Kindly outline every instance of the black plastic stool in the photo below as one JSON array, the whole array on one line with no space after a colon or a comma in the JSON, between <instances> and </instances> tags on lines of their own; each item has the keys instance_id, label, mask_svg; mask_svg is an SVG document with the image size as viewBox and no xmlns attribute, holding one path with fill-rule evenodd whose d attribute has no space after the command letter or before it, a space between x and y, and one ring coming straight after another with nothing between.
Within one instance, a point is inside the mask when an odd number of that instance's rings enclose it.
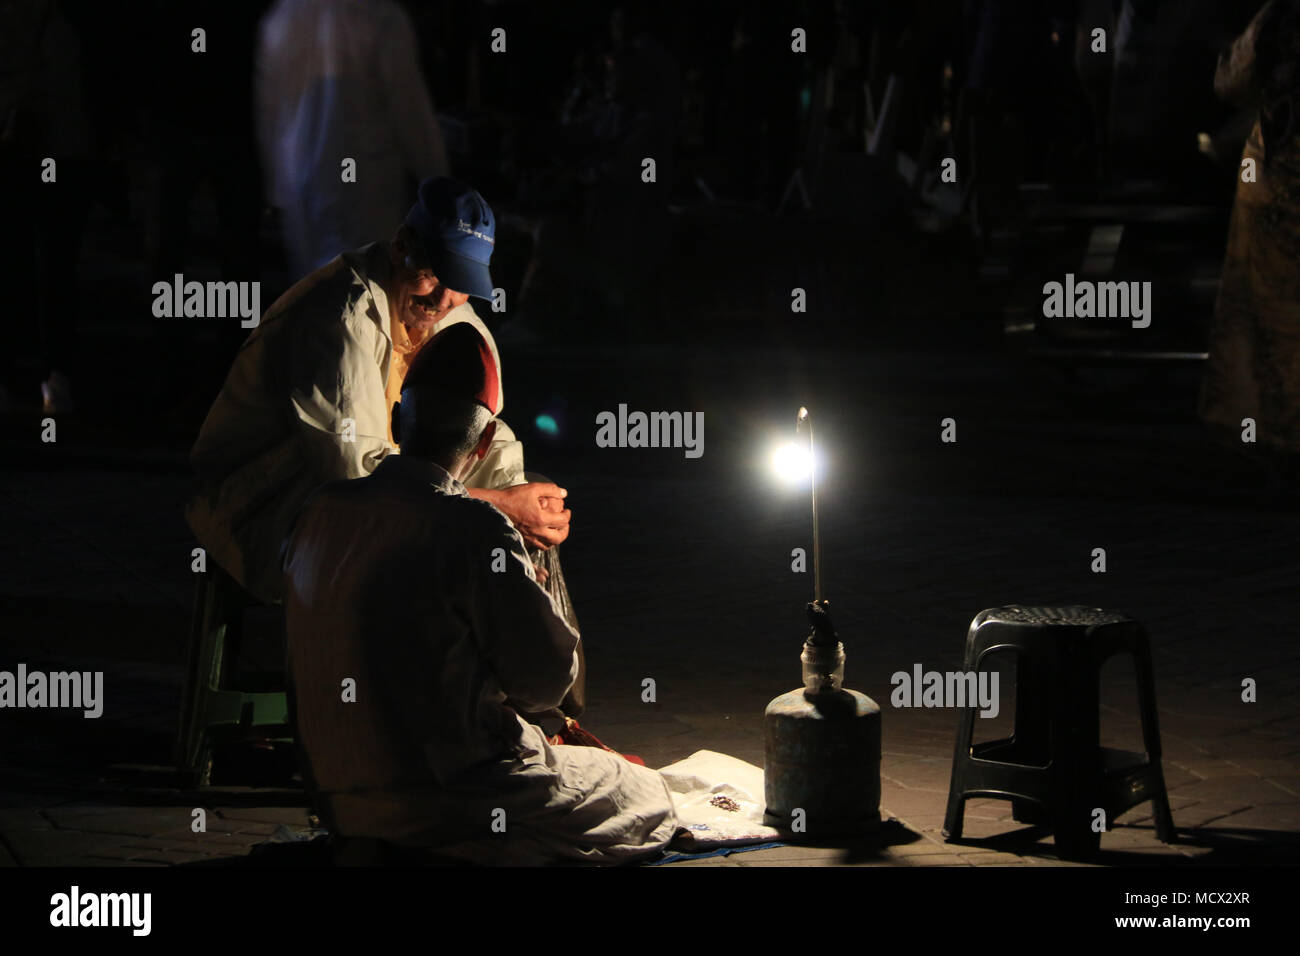
<instances>
[{"instance_id":1,"label":"black plastic stool","mask_svg":"<svg viewBox=\"0 0 1300 956\"><path fill-rule=\"evenodd\" d=\"M943 834L947 840L961 839L965 799L978 797L1012 800L1015 820L1049 825L1063 856L1092 856L1100 847L1100 833L1093 829L1094 810L1104 809L1106 828L1123 811L1151 799L1157 835L1165 844L1177 840L1163 777L1155 693L1149 643L1143 626L1121 614L1089 607L1007 607L985 610L973 620L966 640L964 670L977 672L987 654L1011 649L1018 653L1013 737L971 745L977 708L966 707L959 723ZM1099 678L1102 663L1121 651L1134 657L1145 755L1099 746Z\"/></svg>"}]
</instances>

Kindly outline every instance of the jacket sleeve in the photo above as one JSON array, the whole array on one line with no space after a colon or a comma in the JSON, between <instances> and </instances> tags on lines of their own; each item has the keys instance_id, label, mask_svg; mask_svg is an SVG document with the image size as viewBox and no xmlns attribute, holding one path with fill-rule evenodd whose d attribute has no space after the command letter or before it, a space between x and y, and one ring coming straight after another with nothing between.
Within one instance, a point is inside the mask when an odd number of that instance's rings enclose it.
<instances>
[{"instance_id":1,"label":"jacket sleeve","mask_svg":"<svg viewBox=\"0 0 1300 956\"><path fill-rule=\"evenodd\" d=\"M550 596L539 586L522 538L504 516L492 509L490 533L482 536L481 552L471 557L477 569L472 573L478 593L472 603L477 619L474 628L484 654L513 706L528 712L539 712L559 705L578 674L577 644L579 639L557 610Z\"/></svg>"},{"instance_id":2,"label":"jacket sleeve","mask_svg":"<svg viewBox=\"0 0 1300 956\"><path fill-rule=\"evenodd\" d=\"M297 323L300 330L289 347L289 393L295 431L301 442L305 458L320 482L368 475L392 449L388 441L388 414L384 378L387 341L367 316L345 316L322 322Z\"/></svg>"},{"instance_id":3,"label":"jacket sleeve","mask_svg":"<svg viewBox=\"0 0 1300 956\"><path fill-rule=\"evenodd\" d=\"M463 481L466 487L498 490L526 482L524 466L523 445L504 421L498 418L494 439L489 450Z\"/></svg>"}]
</instances>

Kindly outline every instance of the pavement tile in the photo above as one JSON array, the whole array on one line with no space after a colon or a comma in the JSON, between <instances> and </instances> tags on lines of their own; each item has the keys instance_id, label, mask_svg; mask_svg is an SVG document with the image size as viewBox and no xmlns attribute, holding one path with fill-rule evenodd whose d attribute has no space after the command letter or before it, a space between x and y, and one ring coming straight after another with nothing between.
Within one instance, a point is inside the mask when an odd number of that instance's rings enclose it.
<instances>
[{"instance_id":1,"label":"pavement tile","mask_svg":"<svg viewBox=\"0 0 1300 956\"><path fill-rule=\"evenodd\" d=\"M956 854L945 854L941 856L921 855L908 856L898 861L904 865L911 866L971 866L971 864Z\"/></svg>"},{"instance_id":2,"label":"pavement tile","mask_svg":"<svg viewBox=\"0 0 1300 956\"><path fill-rule=\"evenodd\" d=\"M1233 769L1229 771L1246 772L1270 779L1287 776L1295 777L1300 776L1300 757L1273 758L1242 756L1233 756L1226 761Z\"/></svg>"},{"instance_id":3,"label":"pavement tile","mask_svg":"<svg viewBox=\"0 0 1300 956\"><path fill-rule=\"evenodd\" d=\"M0 809L0 832L6 832L10 830L46 830L53 829L53 824L38 810L26 808L13 808L9 809Z\"/></svg>"},{"instance_id":4,"label":"pavement tile","mask_svg":"<svg viewBox=\"0 0 1300 956\"><path fill-rule=\"evenodd\" d=\"M1174 816L1175 826L1179 829L1194 829L1209 826L1231 825L1223 822L1230 819L1237 814L1250 808L1246 803L1235 801L1207 801L1198 801L1179 810Z\"/></svg>"},{"instance_id":5,"label":"pavement tile","mask_svg":"<svg viewBox=\"0 0 1300 956\"><path fill-rule=\"evenodd\" d=\"M246 821L254 823L278 825L283 824L291 826L305 826L310 811L304 807L231 808L216 806L213 813L209 815L208 824L211 831L214 816L223 821Z\"/></svg>"},{"instance_id":6,"label":"pavement tile","mask_svg":"<svg viewBox=\"0 0 1300 956\"><path fill-rule=\"evenodd\" d=\"M928 855L952 855L955 851L949 847L926 838L922 838L914 842L894 844L882 848L882 852L892 857L908 857Z\"/></svg>"},{"instance_id":7,"label":"pavement tile","mask_svg":"<svg viewBox=\"0 0 1300 956\"><path fill-rule=\"evenodd\" d=\"M752 851L742 855L749 858L772 862L783 862L793 865L816 862L829 863L843 860L846 855L846 849L835 847L819 847L790 845L771 849Z\"/></svg>"},{"instance_id":8,"label":"pavement tile","mask_svg":"<svg viewBox=\"0 0 1300 956\"><path fill-rule=\"evenodd\" d=\"M1171 762L1186 766L1201 761L1219 759L1211 755L1201 741L1183 738L1168 732L1162 725L1161 736L1162 762Z\"/></svg>"},{"instance_id":9,"label":"pavement tile","mask_svg":"<svg viewBox=\"0 0 1300 956\"><path fill-rule=\"evenodd\" d=\"M1282 802L1260 805L1233 815L1222 822L1222 826L1237 829L1244 829L1287 832L1293 834L1300 835L1300 801L1294 801ZM1296 862L1300 862L1300 850L1298 850ZM1220 825L1217 823L1211 823L1212 828Z\"/></svg>"},{"instance_id":10,"label":"pavement tile","mask_svg":"<svg viewBox=\"0 0 1300 956\"><path fill-rule=\"evenodd\" d=\"M1292 738L1267 737L1251 733L1234 733L1217 736L1207 736L1203 741L1203 745L1210 754L1235 762L1250 758L1262 758L1268 760L1283 760L1297 753L1297 742Z\"/></svg>"},{"instance_id":11,"label":"pavement tile","mask_svg":"<svg viewBox=\"0 0 1300 956\"><path fill-rule=\"evenodd\" d=\"M1171 763L1163 759L1161 762L1167 790L1184 784L1193 782L1200 778L1187 769Z\"/></svg>"},{"instance_id":12,"label":"pavement tile","mask_svg":"<svg viewBox=\"0 0 1300 956\"><path fill-rule=\"evenodd\" d=\"M1010 801L987 798L971 798L965 802L965 819L977 818L991 820L1011 820L1012 807Z\"/></svg>"},{"instance_id":13,"label":"pavement tile","mask_svg":"<svg viewBox=\"0 0 1300 956\"><path fill-rule=\"evenodd\" d=\"M192 826L175 827L160 831L151 835L160 839L177 838L189 836L196 837L234 836L239 832L239 828L244 825L242 821L224 821L217 817L211 815L207 818L205 831L194 831Z\"/></svg>"},{"instance_id":14,"label":"pavement tile","mask_svg":"<svg viewBox=\"0 0 1300 956\"><path fill-rule=\"evenodd\" d=\"M907 789L927 789L947 793L951 779L951 760L942 758L917 757L915 758L900 758L882 759L881 776Z\"/></svg>"},{"instance_id":15,"label":"pavement tile","mask_svg":"<svg viewBox=\"0 0 1300 956\"><path fill-rule=\"evenodd\" d=\"M882 777L881 800L882 808L888 806L890 811L901 817L917 816L930 817L937 816L941 819L946 809L948 794L948 787L929 789L907 787L888 777Z\"/></svg>"},{"instance_id":16,"label":"pavement tile","mask_svg":"<svg viewBox=\"0 0 1300 956\"><path fill-rule=\"evenodd\" d=\"M14 857L24 866L78 866L91 857L114 857L119 855L121 840L116 835L69 831L6 831L4 837Z\"/></svg>"},{"instance_id":17,"label":"pavement tile","mask_svg":"<svg viewBox=\"0 0 1300 956\"><path fill-rule=\"evenodd\" d=\"M1186 784L1169 790L1171 796L1176 793L1180 797L1222 803L1234 803L1245 806L1275 802L1286 795L1284 791L1256 775L1236 773L1222 775Z\"/></svg>"},{"instance_id":18,"label":"pavement tile","mask_svg":"<svg viewBox=\"0 0 1300 956\"><path fill-rule=\"evenodd\" d=\"M161 849L173 848L205 853L225 853L237 848L246 851L257 843L267 842L266 836L238 833L230 833L209 831L205 833L194 833L187 829L161 833L150 839L150 844Z\"/></svg>"},{"instance_id":19,"label":"pavement tile","mask_svg":"<svg viewBox=\"0 0 1300 956\"><path fill-rule=\"evenodd\" d=\"M801 861L788 859L784 860L770 859L762 856L761 851L750 854L744 854L737 864L742 867L768 868L789 867L853 867L877 865L882 861L874 859L848 859L842 856L828 859L812 859Z\"/></svg>"},{"instance_id":20,"label":"pavement tile","mask_svg":"<svg viewBox=\"0 0 1300 956\"><path fill-rule=\"evenodd\" d=\"M1288 737L1293 740L1300 739L1300 715L1295 714L1293 706L1293 713L1277 720L1270 721L1255 728L1253 732L1263 736L1276 737Z\"/></svg>"},{"instance_id":21,"label":"pavement tile","mask_svg":"<svg viewBox=\"0 0 1300 956\"><path fill-rule=\"evenodd\" d=\"M1024 866L1029 865L1025 858L1016 854L1001 852L991 852L983 854L973 854L964 852L960 854L963 861L974 866Z\"/></svg>"},{"instance_id":22,"label":"pavement tile","mask_svg":"<svg viewBox=\"0 0 1300 956\"><path fill-rule=\"evenodd\" d=\"M252 838L256 841L264 841L278 832L282 824L255 823L249 822L241 822L235 832L239 836ZM305 819L296 825L297 826L306 826Z\"/></svg>"},{"instance_id":23,"label":"pavement tile","mask_svg":"<svg viewBox=\"0 0 1300 956\"><path fill-rule=\"evenodd\" d=\"M982 840L997 836L1031 829L1028 825L1009 818L1002 820L991 820L983 818L964 817L962 827L962 838Z\"/></svg>"},{"instance_id":24,"label":"pavement tile","mask_svg":"<svg viewBox=\"0 0 1300 956\"><path fill-rule=\"evenodd\" d=\"M134 864L127 860L109 856L99 856L92 854L61 857L54 857L47 860L43 859L34 865L46 867L107 869L131 865L143 865L138 863Z\"/></svg>"},{"instance_id":25,"label":"pavement tile","mask_svg":"<svg viewBox=\"0 0 1300 956\"><path fill-rule=\"evenodd\" d=\"M1285 775L1265 775L1265 779L1271 784L1279 788L1286 793L1295 796L1300 796L1300 774L1293 773Z\"/></svg>"},{"instance_id":26,"label":"pavement tile","mask_svg":"<svg viewBox=\"0 0 1300 956\"><path fill-rule=\"evenodd\" d=\"M103 857L87 856L84 862L77 865L108 867L120 867L141 868L158 867L171 865L163 861L151 862L135 859L121 859L113 857Z\"/></svg>"},{"instance_id":27,"label":"pavement tile","mask_svg":"<svg viewBox=\"0 0 1300 956\"><path fill-rule=\"evenodd\" d=\"M970 840L986 839L985 837L970 835L964 833L961 843L949 843L945 841L944 846L951 851L967 856L979 856L988 855L999 851L989 846L966 842Z\"/></svg>"},{"instance_id":28,"label":"pavement tile","mask_svg":"<svg viewBox=\"0 0 1300 956\"><path fill-rule=\"evenodd\" d=\"M173 808L155 808L144 810L137 808L105 810L97 808L92 812L87 812L83 809L73 809L60 807L47 810L45 815L61 829L142 837L146 837L163 830L174 828L191 819L190 811Z\"/></svg>"},{"instance_id":29,"label":"pavement tile","mask_svg":"<svg viewBox=\"0 0 1300 956\"><path fill-rule=\"evenodd\" d=\"M1172 846L1178 851L1181 856L1191 859L1211 855L1214 851L1214 847L1207 845L1198 845L1185 842L1180 842Z\"/></svg>"},{"instance_id":30,"label":"pavement tile","mask_svg":"<svg viewBox=\"0 0 1300 956\"><path fill-rule=\"evenodd\" d=\"M1226 761L1220 758L1212 758L1203 756L1178 760L1173 760L1166 756L1162 761L1162 766L1166 773L1167 790L1197 780L1208 779L1232 772L1234 768ZM1177 777L1171 777L1170 771L1177 771ZM1173 783L1176 778L1180 783Z\"/></svg>"},{"instance_id":31,"label":"pavement tile","mask_svg":"<svg viewBox=\"0 0 1300 956\"><path fill-rule=\"evenodd\" d=\"M205 854L180 850L172 849L168 850L144 851L129 859L134 862L165 864L177 864L192 863L212 858Z\"/></svg>"},{"instance_id":32,"label":"pavement tile","mask_svg":"<svg viewBox=\"0 0 1300 956\"><path fill-rule=\"evenodd\" d=\"M1153 827L1126 825L1114 825L1102 834L1103 843L1113 846L1165 846L1158 840Z\"/></svg>"},{"instance_id":33,"label":"pavement tile","mask_svg":"<svg viewBox=\"0 0 1300 956\"><path fill-rule=\"evenodd\" d=\"M1121 823L1126 825L1148 823L1153 819L1152 803L1148 801L1128 809L1111 822L1117 824ZM1174 814L1176 825L1182 808L1194 806L1198 802L1195 798L1179 796L1175 794L1169 794L1168 799L1172 816Z\"/></svg>"},{"instance_id":34,"label":"pavement tile","mask_svg":"<svg viewBox=\"0 0 1300 956\"><path fill-rule=\"evenodd\" d=\"M736 867L741 864L728 855L724 857L709 857L693 860L684 860L673 862L657 869L668 869L680 867L696 867L700 866L719 867ZM763 851L753 851L757 853Z\"/></svg>"}]
</instances>

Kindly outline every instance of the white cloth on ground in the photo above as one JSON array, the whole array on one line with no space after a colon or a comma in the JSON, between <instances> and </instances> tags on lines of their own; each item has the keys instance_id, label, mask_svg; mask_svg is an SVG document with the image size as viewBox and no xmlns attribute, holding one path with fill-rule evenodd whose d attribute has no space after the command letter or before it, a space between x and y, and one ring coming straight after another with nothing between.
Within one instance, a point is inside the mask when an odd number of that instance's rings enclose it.
<instances>
[{"instance_id":1,"label":"white cloth on ground","mask_svg":"<svg viewBox=\"0 0 1300 956\"><path fill-rule=\"evenodd\" d=\"M679 825L690 832L694 849L701 850L724 846L735 846L781 839L789 834L763 823L765 806L764 773L763 769L731 756L707 750L702 750L659 771L670 789Z\"/></svg>"}]
</instances>

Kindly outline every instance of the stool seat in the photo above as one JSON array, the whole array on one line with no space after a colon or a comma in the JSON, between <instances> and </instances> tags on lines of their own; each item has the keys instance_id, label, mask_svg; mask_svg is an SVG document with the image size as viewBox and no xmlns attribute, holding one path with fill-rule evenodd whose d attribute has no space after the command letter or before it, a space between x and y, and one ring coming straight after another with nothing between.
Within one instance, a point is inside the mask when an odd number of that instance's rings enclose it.
<instances>
[{"instance_id":1,"label":"stool seat","mask_svg":"<svg viewBox=\"0 0 1300 956\"><path fill-rule=\"evenodd\" d=\"M174 759L182 787L190 788L210 783L212 745L262 732L282 741L291 740L290 715L285 691L247 692L232 687L234 664L237 660L244 612L262 604L216 564L199 573L191 623L189 660L176 738Z\"/></svg>"},{"instance_id":2,"label":"stool seat","mask_svg":"<svg viewBox=\"0 0 1300 956\"><path fill-rule=\"evenodd\" d=\"M1004 607L986 610L976 617L971 627L977 627L989 623L1002 623L1032 625L1042 625L1065 628L1084 628L1129 622L1128 618L1121 613L1098 608L1076 605L1055 607L1010 605ZM1062 630L1059 636L1073 635L1082 637L1086 632Z\"/></svg>"},{"instance_id":3,"label":"stool seat","mask_svg":"<svg viewBox=\"0 0 1300 956\"><path fill-rule=\"evenodd\" d=\"M972 745L976 707L964 708L959 722L943 836L950 840L961 839L965 800L978 797L1010 800L1016 821L1050 826L1063 855L1088 857L1100 848L1100 832L1094 825L1097 810L1103 811L1105 828L1126 809L1151 799L1157 835L1165 843L1176 839L1164 781L1149 641L1142 626L1121 613L1084 606L1043 607L1014 605L982 611L972 622L966 639L964 668L978 672L988 654L1010 651L1018 653L1013 736ZM1100 747L1098 675L1104 662L1119 652L1132 656L1137 676L1138 700L1145 754Z\"/></svg>"}]
</instances>

